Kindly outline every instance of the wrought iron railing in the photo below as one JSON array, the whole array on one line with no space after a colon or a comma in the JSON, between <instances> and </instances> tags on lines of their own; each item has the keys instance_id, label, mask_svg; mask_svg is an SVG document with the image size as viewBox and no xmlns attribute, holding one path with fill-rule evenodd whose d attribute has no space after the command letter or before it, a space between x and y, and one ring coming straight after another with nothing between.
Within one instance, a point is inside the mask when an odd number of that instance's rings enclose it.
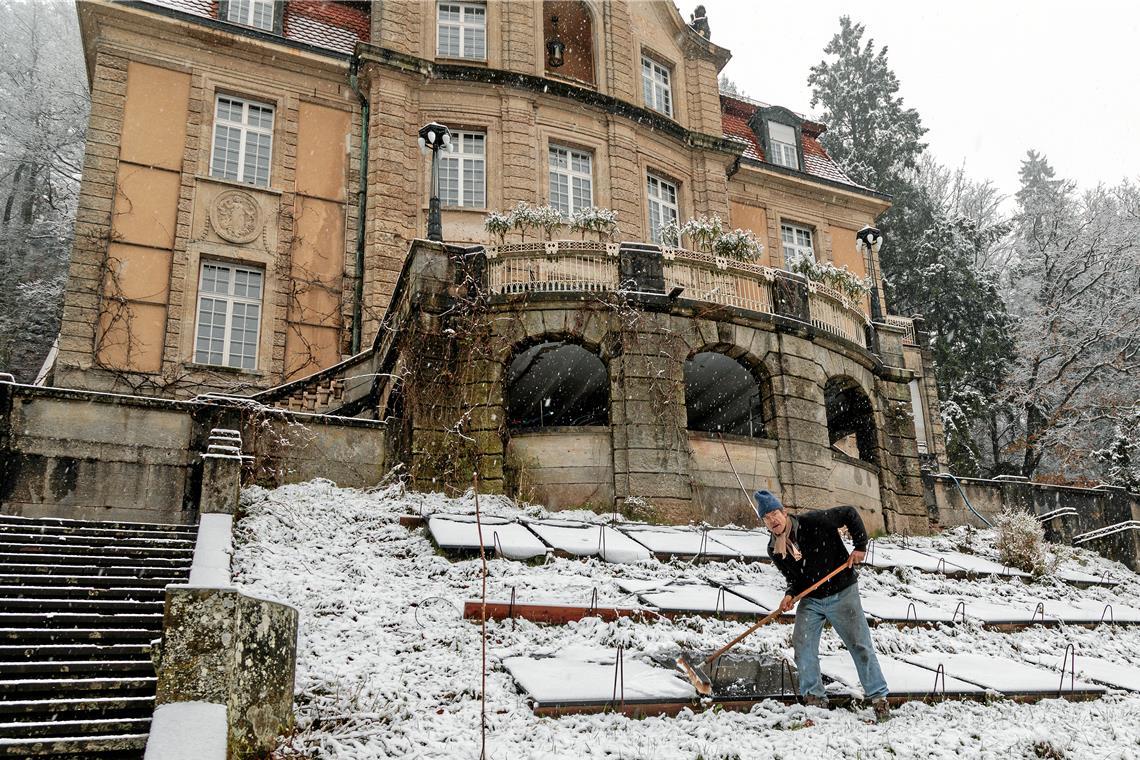
<instances>
[{"instance_id":1,"label":"wrought iron railing","mask_svg":"<svg viewBox=\"0 0 1140 760\"><path fill-rule=\"evenodd\" d=\"M732 261L709 254L693 252L682 249L665 248L663 252L663 264L665 291L669 292L676 288L683 288L685 298L766 313L774 313L772 283L777 275L776 271L764 266Z\"/></svg>"},{"instance_id":2,"label":"wrought iron railing","mask_svg":"<svg viewBox=\"0 0 1140 760\"><path fill-rule=\"evenodd\" d=\"M883 317L883 322L886 324L904 331L903 343L906 345L918 345L914 323L914 320L910 318L892 315L887 315Z\"/></svg>"}]
</instances>

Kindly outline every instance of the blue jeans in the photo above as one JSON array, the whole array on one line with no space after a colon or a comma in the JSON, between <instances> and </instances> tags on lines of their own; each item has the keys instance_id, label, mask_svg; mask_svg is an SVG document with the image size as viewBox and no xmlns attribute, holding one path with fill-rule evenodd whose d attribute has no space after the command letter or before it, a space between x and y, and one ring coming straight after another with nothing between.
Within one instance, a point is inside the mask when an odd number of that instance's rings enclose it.
<instances>
[{"instance_id":1,"label":"blue jeans","mask_svg":"<svg viewBox=\"0 0 1140 760\"><path fill-rule=\"evenodd\" d=\"M867 622L862 608L857 583L826 598L806 597L797 604L793 640L801 696L825 697L819 665L819 643L824 623L829 621L853 658L865 696L869 699L885 697L890 691L879 666Z\"/></svg>"}]
</instances>

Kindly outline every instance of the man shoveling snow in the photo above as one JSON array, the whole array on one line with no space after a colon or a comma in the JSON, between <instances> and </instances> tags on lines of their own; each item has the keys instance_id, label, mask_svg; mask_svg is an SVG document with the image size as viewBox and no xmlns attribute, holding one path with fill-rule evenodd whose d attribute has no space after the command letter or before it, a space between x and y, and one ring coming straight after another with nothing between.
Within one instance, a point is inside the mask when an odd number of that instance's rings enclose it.
<instances>
[{"instance_id":1,"label":"man shoveling snow","mask_svg":"<svg viewBox=\"0 0 1140 760\"><path fill-rule=\"evenodd\" d=\"M806 705L827 707L827 697L823 687L819 662L819 644L824 623L829 621L852 656L865 695L871 702L876 717L880 722L889 718L888 686L879 666L866 618L862 609L854 566L864 559L868 536L858 512L848 505L790 516L778 498L767 490L755 491L757 514L771 533L768 553L787 581L786 595L780 605L780 612L790 611L796 597L829 574L833 569L846 564L843 570L808 594L799 603L794 624L793 641L801 696ZM843 527L848 528L855 549L849 554L838 531Z\"/></svg>"}]
</instances>

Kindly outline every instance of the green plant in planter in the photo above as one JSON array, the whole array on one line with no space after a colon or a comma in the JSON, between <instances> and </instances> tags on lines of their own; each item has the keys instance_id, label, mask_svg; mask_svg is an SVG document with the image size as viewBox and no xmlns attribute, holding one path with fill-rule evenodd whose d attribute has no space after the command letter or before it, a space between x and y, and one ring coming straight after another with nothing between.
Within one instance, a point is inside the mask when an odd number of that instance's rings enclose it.
<instances>
[{"instance_id":1,"label":"green plant in planter","mask_svg":"<svg viewBox=\"0 0 1140 760\"><path fill-rule=\"evenodd\" d=\"M496 237L501 245L505 244L505 238L512 228L513 224L509 215L500 213L496 211L492 211L485 216L484 227L487 233Z\"/></svg>"},{"instance_id":2,"label":"green plant in planter","mask_svg":"<svg viewBox=\"0 0 1140 760\"><path fill-rule=\"evenodd\" d=\"M819 262L807 255L789 259L788 264L788 270L800 274L813 281L822 283L839 291L852 303L859 301L870 292L870 284L869 279L861 279L845 267L838 268L831 264Z\"/></svg>"},{"instance_id":3,"label":"green plant in planter","mask_svg":"<svg viewBox=\"0 0 1140 760\"><path fill-rule=\"evenodd\" d=\"M617 219L617 213L609 209L598 207L588 207L572 214L570 218L570 230L580 232L583 241L587 232L594 232L604 239L612 239L618 230Z\"/></svg>"},{"instance_id":4,"label":"green plant in planter","mask_svg":"<svg viewBox=\"0 0 1140 760\"><path fill-rule=\"evenodd\" d=\"M752 262L759 258L763 250L763 245L755 234L747 230L738 229L722 232L713 242L713 253L724 258L741 262Z\"/></svg>"}]
</instances>

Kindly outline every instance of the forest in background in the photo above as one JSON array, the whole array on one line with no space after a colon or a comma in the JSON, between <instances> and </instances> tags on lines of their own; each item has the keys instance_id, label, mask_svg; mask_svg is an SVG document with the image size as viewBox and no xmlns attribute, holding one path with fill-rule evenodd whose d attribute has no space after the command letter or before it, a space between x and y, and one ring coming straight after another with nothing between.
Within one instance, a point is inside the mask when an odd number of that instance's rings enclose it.
<instances>
[{"instance_id":1,"label":"forest in background","mask_svg":"<svg viewBox=\"0 0 1140 760\"><path fill-rule=\"evenodd\" d=\"M1018 474L1054 482L1111 482L1140 489L1140 251L1140 187L1127 179L1114 187L1081 188L1055 174L1046 157L1028 150L1015 199L1004 198L991 180L971 178L963 167L942 166L927 150L921 116L898 96L899 81L887 62L887 47L878 47L863 26L846 17L807 78L818 119L829 126L821 141L852 180L892 195L895 205L879 221L887 238L880 257L890 311L904 315L922 314L930 331L952 472L962 475ZM81 173L89 98L74 5L2 0L0 22L6 31L0 50L0 365L25 383L33 381L58 332Z\"/></svg>"}]
</instances>

